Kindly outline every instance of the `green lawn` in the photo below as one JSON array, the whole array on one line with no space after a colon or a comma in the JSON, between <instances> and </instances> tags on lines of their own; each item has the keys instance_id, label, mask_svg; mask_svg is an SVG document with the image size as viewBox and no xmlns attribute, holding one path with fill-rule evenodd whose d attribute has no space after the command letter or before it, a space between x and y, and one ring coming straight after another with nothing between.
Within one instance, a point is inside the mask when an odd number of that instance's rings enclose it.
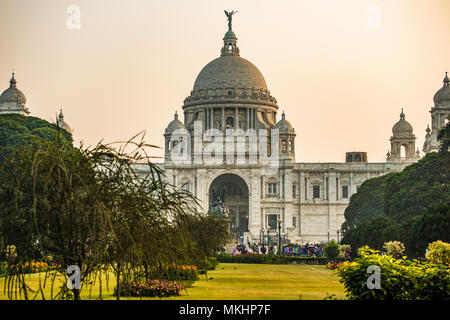
<instances>
[{"instance_id":1,"label":"green lawn","mask_svg":"<svg viewBox=\"0 0 450 320\"><path fill-rule=\"evenodd\" d=\"M185 295L166 299L174 299L237 300L255 299L260 300L279 300L288 299L293 300L302 299L307 300L324 298L330 294L335 294L336 298L345 298L344 286L338 282L338 278L334 271L326 270L324 266L304 265L273 265L251 264L234 264L220 263L215 271L208 271L208 281L203 277L189 288ZM114 285L114 280L111 276L110 281L109 293L106 292L106 288L103 289L103 299L116 299L112 295L112 289ZM38 288L38 274L27 276L31 288ZM4 278L0 278L0 299L8 299L3 291L4 283ZM98 287L94 286L92 293L93 300L98 294ZM89 290L82 291L82 299L88 299ZM48 287L45 292L50 292Z\"/></svg>"}]
</instances>

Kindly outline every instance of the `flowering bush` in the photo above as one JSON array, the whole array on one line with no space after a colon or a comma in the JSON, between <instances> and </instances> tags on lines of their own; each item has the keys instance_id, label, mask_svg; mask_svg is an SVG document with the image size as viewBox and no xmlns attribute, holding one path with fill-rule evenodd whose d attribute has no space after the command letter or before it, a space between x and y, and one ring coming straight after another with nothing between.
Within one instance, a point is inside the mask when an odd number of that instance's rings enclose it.
<instances>
[{"instance_id":1,"label":"flowering bush","mask_svg":"<svg viewBox=\"0 0 450 320\"><path fill-rule=\"evenodd\" d=\"M429 250L427 254L426 253L426 257L430 262L438 264L443 264L449 266L450 266L450 244L439 240L429 244Z\"/></svg>"},{"instance_id":2,"label":"flowering bush","mask_svg":"<svg viewBox=\"0 0 450 320\"><path fill-rule=\"evenodd\" d=\"M425 300L450 299L450 270L446 266L430 263L422 263L416 260L410 261L405 258L400 259L396 259L388 255L381 256L378 251L371 249L366 246L358 250L361 256L353 262L346 262L336 270L340 278L340 282L344 284L345 290L348 298L354 300ZM367 281L370 274L366 273L370 266L376 266L380 267L381 284L381 289L369 289L367 285Z\"/></svg>"},{"instance_id":3,"label":"flowering bush","mask_svg":"<svg viewBox=\"0 0 450 320\"><path fill-rule=\"evenodd\" d=\"M139 282L133 281L128 283L124 283L120 284L120 296L143 297L167 297L181 295L184 288L184 284L177 282L170 282L166 280L151 280L147 281ZM114 290L114 296L118 295L117 294L117 286Z\"/></svg>"},{"instance_id":4,"label":"flowering bush","mask_svg":"<svg viewBox=\"0 0 450 320\"><path fill-rule=\"evenodd\" d=\"M327 263L326 265L326 269L334 270L344 265L344 263Z\"/></svg>"},{"instance_id":5,"label":"flowering bush","mask_svg":"<svg viewBox=\"0 0 450 320\"><path fill-rule=\"evenodd\" d=\"M199 273L201 274L205 274L207 270L215 270L217 266L219 263L215 257L209 257L205 259L204 258L203 264L202 262L200 266L199 264Z\"/></svg>"},{"instance_id":6,"label":"flowering bush","mask_svg":"<svg viewBox=\"0 0 450 320\"><path fill-rule=\"evenodd\" d=\"M168 265L161 268L153 272L153 278L157 279L174 280L185 280L194 281L198 280L198 270L197 266L189 265Z\"/></svg>"},{"instance_id":7,"label":"flowering bush","mask_svg":"<svg viewBox=\"0 0 450 320\"><path fill-rule=\"evenodd\" d=\"M399 241L391 241L389 242L385 242L383 246L383 247L386 251L386 255L387 254L395 258L401 258L405 251L405 246Z\"/></svg>"},{"instance_id":8,"label":"flowering bush","mask_svg":"<svg viewBox=\"0 0 450 320\"><path fill-rule=\"evenodd\" d=\"M45 262L40 262L30 261L32 262L27 262L19 264L11 264L7 267L8 271L9 274L19 272L26 274L28 274L42 272L48 271L56 269L59 266L54 264L50 265Z\"/></svg>"}]
</instances>

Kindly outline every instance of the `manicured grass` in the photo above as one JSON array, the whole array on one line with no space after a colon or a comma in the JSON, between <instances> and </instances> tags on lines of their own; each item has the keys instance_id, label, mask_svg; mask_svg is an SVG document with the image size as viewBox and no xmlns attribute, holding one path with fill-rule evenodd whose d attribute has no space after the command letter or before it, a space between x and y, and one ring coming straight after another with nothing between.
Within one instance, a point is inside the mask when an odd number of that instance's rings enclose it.
<instances>
[{"instance_id":1,"label":"manicured grass","mask_svg":"<svg viewBox=\"0 0 450 320\"><path fill-rule=\"evenodd\" d=\"M323 266L307 265L274 265L252 264L236 264L220 263L215 271L208 271L208 280L203 277L187 289L186 295L164 299L188 300L192 299L217 300L247 300L251 299L264 300L293 300L302 299L307 300L322 299L331 294L335 294L336 298L345 298L344 286L339 283L337 275ZM109 293L103 287L103 299L116 299L112 294L114 283L114 277L110 277ZM38 276L34 274L29 276L30 287L38 288ZM0 299L7 299L7 295L3 292L4 278L0 278ZM99 294L97 284L92 290L92 300ZM89 299L89 294L88 290L83 290L82 299ZM46 287L46 294L50 292Z\"/></svg>"}]
</instances>

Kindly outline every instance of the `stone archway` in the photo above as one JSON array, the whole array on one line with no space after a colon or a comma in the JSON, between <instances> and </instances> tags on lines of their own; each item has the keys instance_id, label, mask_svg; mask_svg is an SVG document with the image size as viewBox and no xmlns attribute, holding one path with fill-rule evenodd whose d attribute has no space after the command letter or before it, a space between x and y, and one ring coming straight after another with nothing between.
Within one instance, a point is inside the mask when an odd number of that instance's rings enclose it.
<instances>
[{"instance_id":1,"label":"stone archway","mask_svg":"<svg viewBox=\"0 0 450 320\"><path fill-rule=\"evenodd\" d=\"M236 174L230 173L223 173L213 180L209 187L209 206L215 200L214 197L223 196L225 204L229 207L230 211L231 228L233 232L241 236L244 232L248 231L249 211L249 191L246 181Z\"/></svg>"}]
</instances>

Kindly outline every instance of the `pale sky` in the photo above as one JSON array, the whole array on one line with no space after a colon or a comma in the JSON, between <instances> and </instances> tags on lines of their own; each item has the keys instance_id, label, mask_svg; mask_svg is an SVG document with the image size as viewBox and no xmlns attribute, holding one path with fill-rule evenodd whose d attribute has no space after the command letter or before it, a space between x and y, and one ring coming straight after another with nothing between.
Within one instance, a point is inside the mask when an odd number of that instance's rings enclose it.
<instances>
[{"instance_id":1,"label":"pale sky","mask_svg":"<svg viewBox=\"0 0 450 320\"><path fill-rule=\"evenodd\" d=\"M74 143L94 144L100 140L111 141L126 139L145 129L148 142L164 147L163 132L176 110L181 115L183 101L189 94L199 72L207 63L220 55L223 36L227 29L227 21L223 10L237 10L233 23L241 56L255 64L264 76L271 94L279 101L278 121L283 109L296 131L296 162L343 162L347 151L367 151L369 162L383 162L390 145L391 127L398 121L401 108L405 108L406 120L413 125L417 146L421 151L435 92L441 87L446 68L450 68L450 0L444 0L229 0L225 1L213 0L0 0L0 92L8 88L12 70L16 73L17 85L25 94L32 116L53 120L61 106L66 120L74 129ZM77 4L81 11L81 28L72 30L67 27L67 7ZM376 9L381 13L377 29ZM155 151L154 155L162 155L163 151Z\"/></svg>"}]
</instances>

